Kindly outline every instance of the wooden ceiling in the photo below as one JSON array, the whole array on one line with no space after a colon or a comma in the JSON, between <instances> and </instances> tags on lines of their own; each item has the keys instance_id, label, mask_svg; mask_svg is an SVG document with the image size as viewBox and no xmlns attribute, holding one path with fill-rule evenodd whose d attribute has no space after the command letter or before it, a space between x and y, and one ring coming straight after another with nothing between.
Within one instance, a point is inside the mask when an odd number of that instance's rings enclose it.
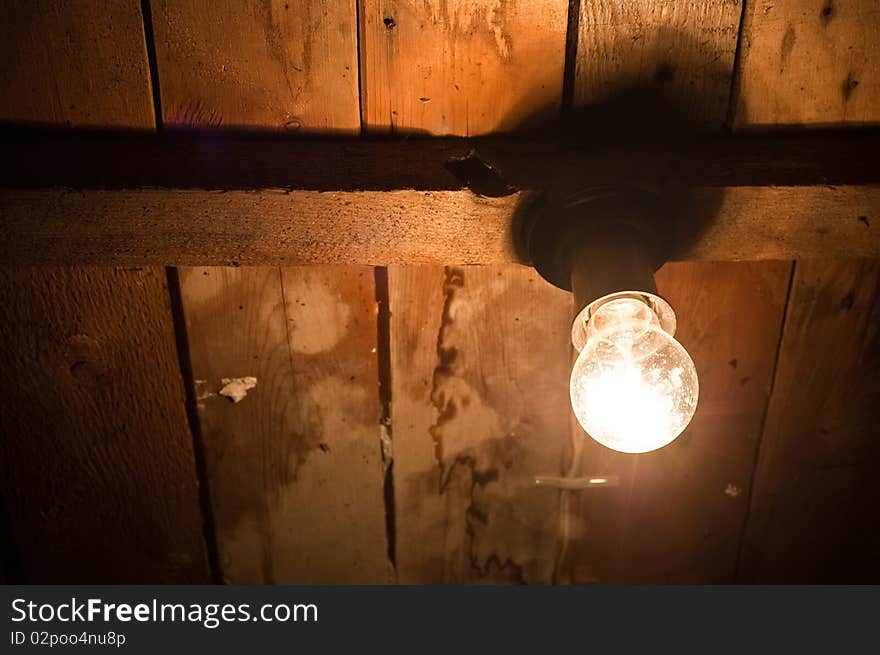
<instances>
[{"instance_id":1,"label":"wooden ceiling","mask_svg":"<svg viewBox=\"0 0 880 655\"><path fill-rule=\"evenodd\" d=\"M880 398L880 264L875 260L672 262L658 272L658 288L678 311L679 338L698 366L702 396L695 418L681 438L658 452L637 456L610 452L584 436L567 407L572 298L517 264L396 266L7 268L0 270L1 365L7 378L0 417L6 578L36 582L427 583L571 583L866 582L879 580L880 433L874 411ZM876 63L880 10L872 0L687 0L380 1L358 0L252 2L81 0L73 3L13 2L3 28L0 116L4 121L80 127L254 129L288 133L478 135L504 131L603 102L620 86L634 85L675 101L684 121L710 131L862 126L880 123L880 71ZM533 477L544 475L618 475L618 486L576 492L534 487ZM632 131L664 129L670 117L648 105L626 116ZM256 377L258 381L239 404L219 395L225 378ZM874 239L871 215L854 225Z\"/></svg>"}]
</instances>

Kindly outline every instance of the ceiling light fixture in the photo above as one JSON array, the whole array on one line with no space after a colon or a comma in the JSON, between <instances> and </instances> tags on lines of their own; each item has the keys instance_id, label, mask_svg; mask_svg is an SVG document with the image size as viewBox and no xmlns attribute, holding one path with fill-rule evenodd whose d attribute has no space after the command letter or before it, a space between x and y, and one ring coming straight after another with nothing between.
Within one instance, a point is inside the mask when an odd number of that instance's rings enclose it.
<instances>
[{"instance_id":1,"label":"ceiling light fixture","mask_svg":"<svg viewBox=\"0 0 880 655\"><path fill-rule=\"evenodd\" d=\"M664 234L668 233L659 197L646 191L624 187L600 187L577 193L558 203L548 203L528 221L526 245L534 268L550 283L574 293L577 311L572 327L572 342L579 354L572 370L570 387L571 405L580 424L593 439L612 449L627 453L642 453L661 448L678 437L692 419L698 401L698 380L694 363L680 343L673 338L677 324L673 308L657 294L653 272L665 262L668 249Z\"/></svg>"}]
</instances>

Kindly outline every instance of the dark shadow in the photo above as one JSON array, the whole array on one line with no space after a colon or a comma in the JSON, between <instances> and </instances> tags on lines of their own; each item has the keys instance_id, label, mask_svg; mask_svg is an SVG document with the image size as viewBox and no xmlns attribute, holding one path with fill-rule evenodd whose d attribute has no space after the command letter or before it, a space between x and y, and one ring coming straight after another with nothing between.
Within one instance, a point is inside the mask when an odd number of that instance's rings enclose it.
<instances>
[{"instance_id":1,"label":"dark shadow","mask_svg":"<svg viewBox=\"0 0 880 655\"><path fill-rule=\"evenodd\" d=\"M0 498L0 584L22 584L26 583L19 550L15 541L5 499Z\"/></svg>"},{"instance_id":2,"label":"dark shadow","mask_svg":"<svg viewBox=\"0 0 880 655\"><path fill-rule=\"evenodd\" d=\"M467 157L473 146L469 140L460 138L428 138L415 134L402 138L360 137L344 130L317 133L281 133L271 130L166 128L160 132L120 129L75 129L0 121L0 143L5 155L0 162L0 188L136 189L141 188L199 189L224 191L265 189L335 191L418 189L423 190L459 190L467 185L456 175L442 164Z\"/></svg>"},{"instance_id":3,"label":"dark shadow","mask_svg":"<svg viewBox=\"0 0 880 655\"><path fill-rule=\"evenodd\" d=\"M523 237L530 229L529 221L540 220L540 211L553 211L553 205L594 185L620 184L637 187L655 193L661 203L657 208L659 228L666 243L668 258L674 259L688 250L714 221L724 192L722 188L694 193L686 180L678 179L662 167L664 153L668 153L670 162L679 159L701 141L717 137L726 130L732 75L730 68L716 61L695 61L688 54L700 52L700 48L688 34L671 29L664 29L647 41L658 44L653 55L642 59L656 62L653 71L637 78L623 76L604 88L582 88L584 83L575 79L571 95L574 103L587 94L591 101L565 110L551 122L538 116L522 121L519 132L542 144L555 144L560 152L578 149L599 157L607 151L610 160L620 161L620 152L631 154L630 165L617 168L595 180L594 170L584 171L590 176L579 179L576 171L569 171L551 188L545 183L539 200L532 196L525 197L515 212L512 228L516 251L523 262L529 261ZM719 88L725 89L724 97L719 97ZM566 76L575 77L570 69ZM695 79L686 79L690 72Z\"/></svg>"}]
</instances>

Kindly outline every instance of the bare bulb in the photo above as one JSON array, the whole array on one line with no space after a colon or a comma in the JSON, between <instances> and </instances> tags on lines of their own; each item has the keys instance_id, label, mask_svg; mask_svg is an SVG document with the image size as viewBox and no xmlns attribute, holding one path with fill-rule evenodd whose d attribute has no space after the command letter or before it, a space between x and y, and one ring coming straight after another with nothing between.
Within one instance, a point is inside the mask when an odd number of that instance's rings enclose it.
<instances>
[{"instance_id":1,"label":"bare bulb","mask_svg":"<svg viewBox=\"0 0 880 655\"><path fill-rule=\"evenodd\" d=\"M623 297L607 301L592 312L586 325L586 341L573 367L570 388L572 406L579 423L592 438L611 449L628 453L643 453L663 447L675 439L689 423L696 409L698 397L698 379L693 361L681 344L662 328L657 316L649 305L639 298Z\"/></svg>"}]
</instances>

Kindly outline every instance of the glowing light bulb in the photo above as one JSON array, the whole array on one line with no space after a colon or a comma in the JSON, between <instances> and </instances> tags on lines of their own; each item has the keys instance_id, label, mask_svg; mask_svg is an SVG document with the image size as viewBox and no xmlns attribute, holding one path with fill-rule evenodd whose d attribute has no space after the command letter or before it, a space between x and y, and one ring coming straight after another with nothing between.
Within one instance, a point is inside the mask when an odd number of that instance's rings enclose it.
<instances>
[{"instance_id":1,"label":"glowing light bulb","mask_svg":"<svg viewBox=\"0 0 880 655\"><path fill-rule=\"evenodd\" d=\"M572 370L570 389L572 406L579 423L593 439L614 450L629 453L642 453L657 449L673 441L689 423L695 411L698 397L698 383L696 369L688 353L662 326L653 309L641 298L624 296L609 299L590 310L585 327L585 343Z\"/></svg>"}]
</instances>

